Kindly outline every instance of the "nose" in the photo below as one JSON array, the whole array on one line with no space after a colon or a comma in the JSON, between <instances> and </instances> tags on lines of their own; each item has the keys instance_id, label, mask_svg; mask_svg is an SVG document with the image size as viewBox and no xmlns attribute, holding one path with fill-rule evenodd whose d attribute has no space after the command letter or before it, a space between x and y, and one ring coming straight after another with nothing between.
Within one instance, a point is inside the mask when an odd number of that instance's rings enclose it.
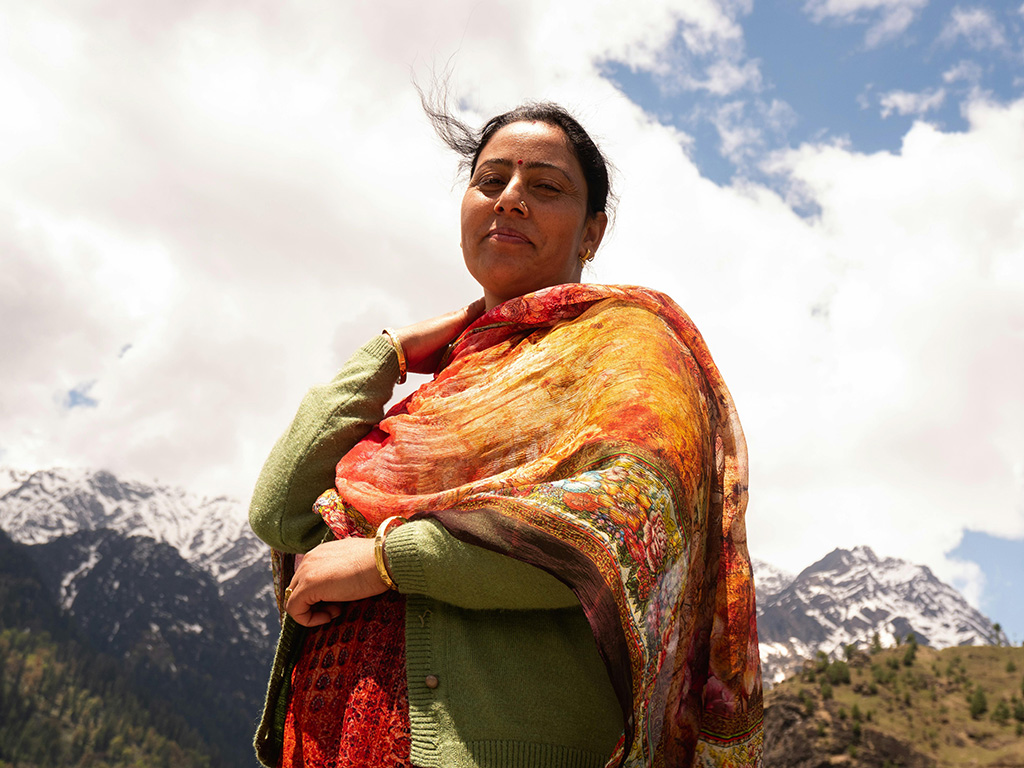
<instances>
[{"instance_id":1,"label":"nose","mask_svg":"<svg viewBox=\"0 0 1024 768\"><path fill-rule=\"evenodd\" d=\"M495 201L494 209L495 213L507 213L517 212L525 218L528 214L528 210L521 187L521 185L513 178L505 187Z\"/></svg>"}]
</instances>

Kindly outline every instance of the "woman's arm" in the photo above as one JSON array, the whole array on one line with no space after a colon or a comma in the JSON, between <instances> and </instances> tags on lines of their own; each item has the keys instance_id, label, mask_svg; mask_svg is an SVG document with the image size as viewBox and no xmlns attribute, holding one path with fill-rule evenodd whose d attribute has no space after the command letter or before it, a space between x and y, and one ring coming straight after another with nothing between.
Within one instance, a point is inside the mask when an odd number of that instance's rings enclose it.
<instances>
[{"instance_id":1,"label":"woman's arm","mask_svg":"<svg viewBox=\"0 0 1024 768\"><path fill-rule=\"evenodd\" d=\"M394 529L387 536L385 546L388 568L399 590L406 594L420 594L464 608L479 609L552 609L578 606L579 602L569 587L547 572L508 556L465 543L452 536L439 522L432 520L416 520Z\"/></svg>"},{"instance_id":2,"label":"woman's arm","mask_svg":"<svg viewBox=\"0 0 1024 768\"><path fill-rule=\"evenodd\" d=\"M345 364L330 383L311 389L303 400L291 425L276 443L265 463L255 487L249 513L250 524L257 535L275 549L292 553L307 552L324 540L327 529L321 517L312 511L313 504L322 492L334 486L336 462L383 418L383 408L391 396L399 371L397 355L386 337L378 336L359 349Z\"/></svg>"},{"instance_id":3,"label":"woman's arm","mask_svg":"<svg viewBox=\"0 0 1024 768\"><path fill-rule=\"evenodd\" d=\"M580 605L573 592L558 580L540 569L506 556L455 539L435 520L417 520L393 529L386 539L387 566L400 591L406 594L422 594L463 608L528 610L574 607ZM340 603L367 598L387 590L376 569L373 539L347 538L320 544L303 558L292 579L286 608L292 619L305 626L316 626L334 619L340 612Z\"/></svg>"},{"instance_id":4,"label":"woman's arm","mask_svg":"<svg viewBox=\"0 0 1024 768\"><path fill-rule=\"evenodd\" d=\"M324 540L327 530L321 518L312 511L312 505L323 491L334 486L336 463L383 418L383 407L390 398L399 375L398 357L389 340L382 335L368 342L349 359L330 383L311 389L304 399L290 427L277 442L265 463L255 487L249 515L252 528L260 538L278 550L291 553L306 553ZM429 373L434 371L447 345L484 311L484 302L482 298L460 309L397 330L410 372Z\"/></svg>"}]
</instances>

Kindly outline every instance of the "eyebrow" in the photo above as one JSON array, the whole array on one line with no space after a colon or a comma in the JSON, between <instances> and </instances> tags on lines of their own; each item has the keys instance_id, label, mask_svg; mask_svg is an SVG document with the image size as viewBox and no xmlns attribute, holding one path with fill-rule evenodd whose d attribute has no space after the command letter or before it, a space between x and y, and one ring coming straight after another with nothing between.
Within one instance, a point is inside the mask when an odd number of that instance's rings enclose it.
<instances>
[{"instance_id":1,"label":"eyebrow","mask_svg":"<svg viewBox=\"0 0 1024 768\"><path fill-rule=\"evenodd\" d=\"M566 177L566 179L571 181L571 177L567 171L562 167L552 163L537 161L523 161L522 167L529 169L544 168L556 170ZM512 168L516 165L511 160L504 158L491 158L480 163L480 166L495 165Z\"/></svg>"}]
</instances>

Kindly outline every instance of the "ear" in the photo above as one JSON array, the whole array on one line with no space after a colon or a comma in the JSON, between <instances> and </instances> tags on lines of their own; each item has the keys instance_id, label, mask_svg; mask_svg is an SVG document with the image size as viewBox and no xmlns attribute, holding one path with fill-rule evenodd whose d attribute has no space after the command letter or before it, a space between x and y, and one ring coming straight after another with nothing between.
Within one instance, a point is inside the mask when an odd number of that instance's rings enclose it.
<instances>
[{"instance_id":1,"label":"ear","mask_svg":"<svg viewBox=\"0 0 1024 768\"><path fill-rule=\"evenodd\" d=\"M608 216L603 212L597 212L594 216L590 217L585 223L581 243L581 253L585 253L587 249L596 254L599 246L603 238L608 222Z\"/></svg>"}]
</instances>

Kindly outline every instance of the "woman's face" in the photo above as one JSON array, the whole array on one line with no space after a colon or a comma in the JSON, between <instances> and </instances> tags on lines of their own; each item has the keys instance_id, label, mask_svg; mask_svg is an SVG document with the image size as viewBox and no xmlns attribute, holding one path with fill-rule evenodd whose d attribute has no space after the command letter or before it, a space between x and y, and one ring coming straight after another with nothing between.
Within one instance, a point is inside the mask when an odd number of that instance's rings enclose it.
<instances>
[{"instance_id":1,"label":"woman's face","mask_svg":"<svg viewBox=\"0 0 1024 768\"><path fill-rule=\"evenodd\" d=\"M597 251L608 219L602 211L589 219L586 215L587 187L583 172L561 129L542 122L514 122L497 131L481 152L461 206L461 244L467 269L483 288L487 309L504 301L549 286L579 281L581 266L579 259L588 250Z\"/></svg>"}]
</instances>

